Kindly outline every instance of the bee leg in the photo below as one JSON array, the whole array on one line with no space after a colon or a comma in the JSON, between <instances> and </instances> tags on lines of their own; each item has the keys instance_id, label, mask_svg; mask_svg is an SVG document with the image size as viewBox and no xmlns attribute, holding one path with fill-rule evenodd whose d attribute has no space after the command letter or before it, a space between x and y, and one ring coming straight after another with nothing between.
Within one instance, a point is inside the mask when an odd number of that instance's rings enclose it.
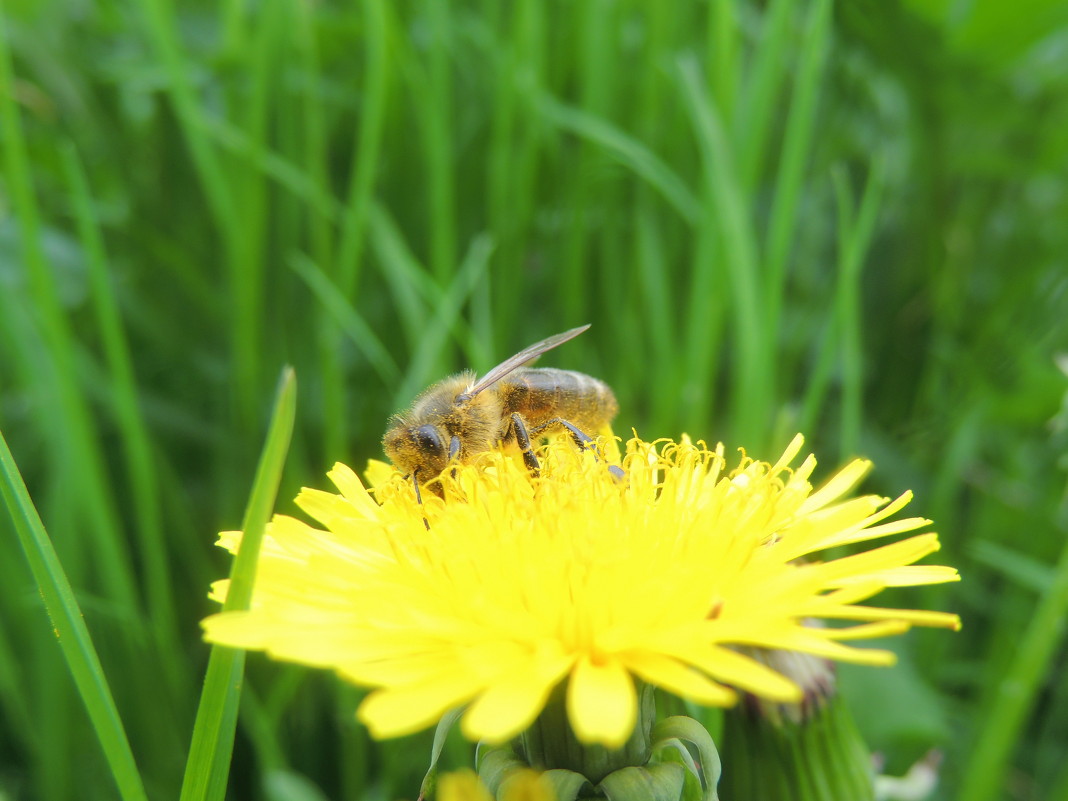
<instances>
[{"instance_id":1,"label":"bee leg","mask_svg":"<svg viewBox=\"0 0 1068 801\"><path fill-rule=\"evenodd\" d=\"M595 448L593 438L586 434L570 422L561 418L553 418L538 426L530 431L531 435L538 436L546 429L552 426L560 426L567 430L577 447L583 450L589 447Z\"/></svg>"},{"instance_id":2,"label":"bee leg","mask_svg":"<svg viewBox=\"0 0 1068 801\"><path fill-rule=\"evenodd\" d=\"M524 421L518 413L511 413L511 430L521 451L525 465L532 475L538 476L540 472L540 464L533 451L530 434Z\"/></svg>"},{"instance_id":3,"label":"bee leg","mask_svg":"<svg viewBox=\"0 0 1068 801\"><path fill-rule=\"evenodd\" d=\"M455 435L451 438L448 457L450 462L456 461L459 455L461 447L460 438ZM451 476L454 480L456 476L456 469L454 466L451 470Z\"/></svg>"},{"instance_id":4,"label":"bee leg","mask_svg":"<svg viewBox=\"0 0 1068 801\"><path fill-rule=\"evenodd\" d=\"M588 448L594 452L599 460L603 458L593 439L567 420L560 418L552 418L533 429L529 433L536 436L543 432L546 428L556 425L564 428L570 435L577 447L584 450ZM608 468L613 477L619 480L624 479L624 471L618 466L609 464Z\"/></svg>"},{"instance_id":5,"label":"bee leg","mask_svg":"<svg viewBox=\"0 0 1068 801\"><path fill-rule=\"evenodd\" d=\"M422 499L418 480L417 476L418 470L414 470L412 473L412 478L417 502L422 509ZM426 530L430 531L430 524L424 512L423 516L423 520Z\"/></svg>"}]
</instances>

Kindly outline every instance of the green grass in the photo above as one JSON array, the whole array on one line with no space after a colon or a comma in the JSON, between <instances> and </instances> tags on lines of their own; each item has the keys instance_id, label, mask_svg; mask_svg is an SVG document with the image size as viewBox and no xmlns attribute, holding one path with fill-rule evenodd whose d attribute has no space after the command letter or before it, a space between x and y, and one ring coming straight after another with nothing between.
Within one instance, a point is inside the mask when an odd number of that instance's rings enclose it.
<instances>
[{"instance_id":1,"label":"green grass","mask_svg":"<svg viewBox=\"0 0 1068 801\"><path fill-rule=\"evenodd\" d=\"M932 517L964 582L888 599L960 612L964 631L910 633L897 670L849 672L844 681L860 726L898 774L931 746L947 753L937 799L1054 799L1068 794L1068 693L1062 680L1068 549L1066 378L1054 359L1068 350L1068 91L1068 11L1055 0L1032 0L1011 16L998 4L798 0L703 3L385 2L82 3L4 0L0 18L0 428L13 456L2 458L7 516L0 516L0 798L24 799L199 798L231 758L225 725L194 724L206 673L216 719L232 721L196 623L213 610L207 586L230 571L214 532L241 525L283 367L293 364L301 389L277 509L288 512L299 485L322 486L331 463L379 457L385 419L429 383L464 366L482 370L532 341L589 321L594 328L546 360L605 378L622 402L617 430L653 437L687 433L770 457L800 429L827 469L857 453L877 462L867 487L888 494L915 489L914 513ZM323 675L249 657L236 727L230 798L414 798L431 752L431 734L373 744L352 717L359 693ZM468 758L465 744L447 742L443 764ZM922 699L922 708L880 704L877 698Z\"/></svg>"},{"instance_id":2,"label":"green grass","mask_svg":"<svg viewBox=\"0 0 1068 801\"><path fill-rule=\"evenodd\" d=\"M225 797L245 663L245 653L239 650L215 646L211 652L192 737L181 794L182 801L195 801ZM296 408L296 384L292 368L286 368L283 372L271 426L241 527L243 534L240 548L234 561L223 611L248 610L252 597L257 561L266 525L272 514L294 424Z\"/></svg>"}]
</instances>

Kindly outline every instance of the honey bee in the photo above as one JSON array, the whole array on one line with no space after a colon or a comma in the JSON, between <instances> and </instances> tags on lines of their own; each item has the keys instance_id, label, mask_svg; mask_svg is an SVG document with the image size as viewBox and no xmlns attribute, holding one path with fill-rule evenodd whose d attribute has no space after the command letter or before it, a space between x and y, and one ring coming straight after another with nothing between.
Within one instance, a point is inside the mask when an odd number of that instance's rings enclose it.
<instances>
[{"instance_id":1,"label":"honey bee","mask_svg":"<svg viewBox=\"0 0 1068 801\"><path fill-rule=\"evenodd\" d=\"M418 495L420 485L438 476L453 459L464 463L500 444L518 446L527 468L536 476L540 467L531 442L553 429L563 429L580 448L592 447L593 439L585 431L597 431L610 423L619 409L613 392L604 382L579 372L552 368L523 368L525 364L587 330L589 324L555 335L530 346L490 370L479 380L471 370L445 379L425 390L405 413L392 416L383 441L384 451L395 467L413 480ZM437 484L429 485L438 496L443 493Z\"/></svg>"}]
</instances>

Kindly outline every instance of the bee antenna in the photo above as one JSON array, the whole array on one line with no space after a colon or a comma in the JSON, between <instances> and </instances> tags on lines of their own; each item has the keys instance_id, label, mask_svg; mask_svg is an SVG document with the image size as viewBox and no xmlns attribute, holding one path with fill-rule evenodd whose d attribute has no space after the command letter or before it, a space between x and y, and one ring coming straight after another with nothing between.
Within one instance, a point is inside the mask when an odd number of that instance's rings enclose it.
<instances>
[{"instance_id":1,"label":"bee antenna","mask_svg":"<svg viewBox=\"0 0 1068 801\"><path fill-rule=\"evenodd\" d=\"M417 502L422 510L423 506L419 484L417 476L418 470L416 469L411 474ZM430 529L430 525L424 511L422 516L425 528L429 531Z\"/></svg>"}]
</instances>

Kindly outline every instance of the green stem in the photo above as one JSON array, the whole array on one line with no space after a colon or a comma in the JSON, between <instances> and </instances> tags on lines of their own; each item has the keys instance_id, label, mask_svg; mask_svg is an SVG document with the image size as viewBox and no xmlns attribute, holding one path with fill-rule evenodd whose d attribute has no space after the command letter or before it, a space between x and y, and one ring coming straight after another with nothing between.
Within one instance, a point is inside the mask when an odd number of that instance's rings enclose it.
<instances>
[{"instance_id":1,"label":"green stem","mask_svg":"<svg viewBox=\"0 0 1068 801\"><path fill-rule=\"evenodd\" d=\"M724 773L721 789L725 798L758 799L765 801L871 801L874 797L874 781L869 752L858 733L848 710L840 697L813 699L799 722L784 715L772 720L758 704L743 704L727 713L722 762L729 767Z\"/></svg>"}]
</instances>

